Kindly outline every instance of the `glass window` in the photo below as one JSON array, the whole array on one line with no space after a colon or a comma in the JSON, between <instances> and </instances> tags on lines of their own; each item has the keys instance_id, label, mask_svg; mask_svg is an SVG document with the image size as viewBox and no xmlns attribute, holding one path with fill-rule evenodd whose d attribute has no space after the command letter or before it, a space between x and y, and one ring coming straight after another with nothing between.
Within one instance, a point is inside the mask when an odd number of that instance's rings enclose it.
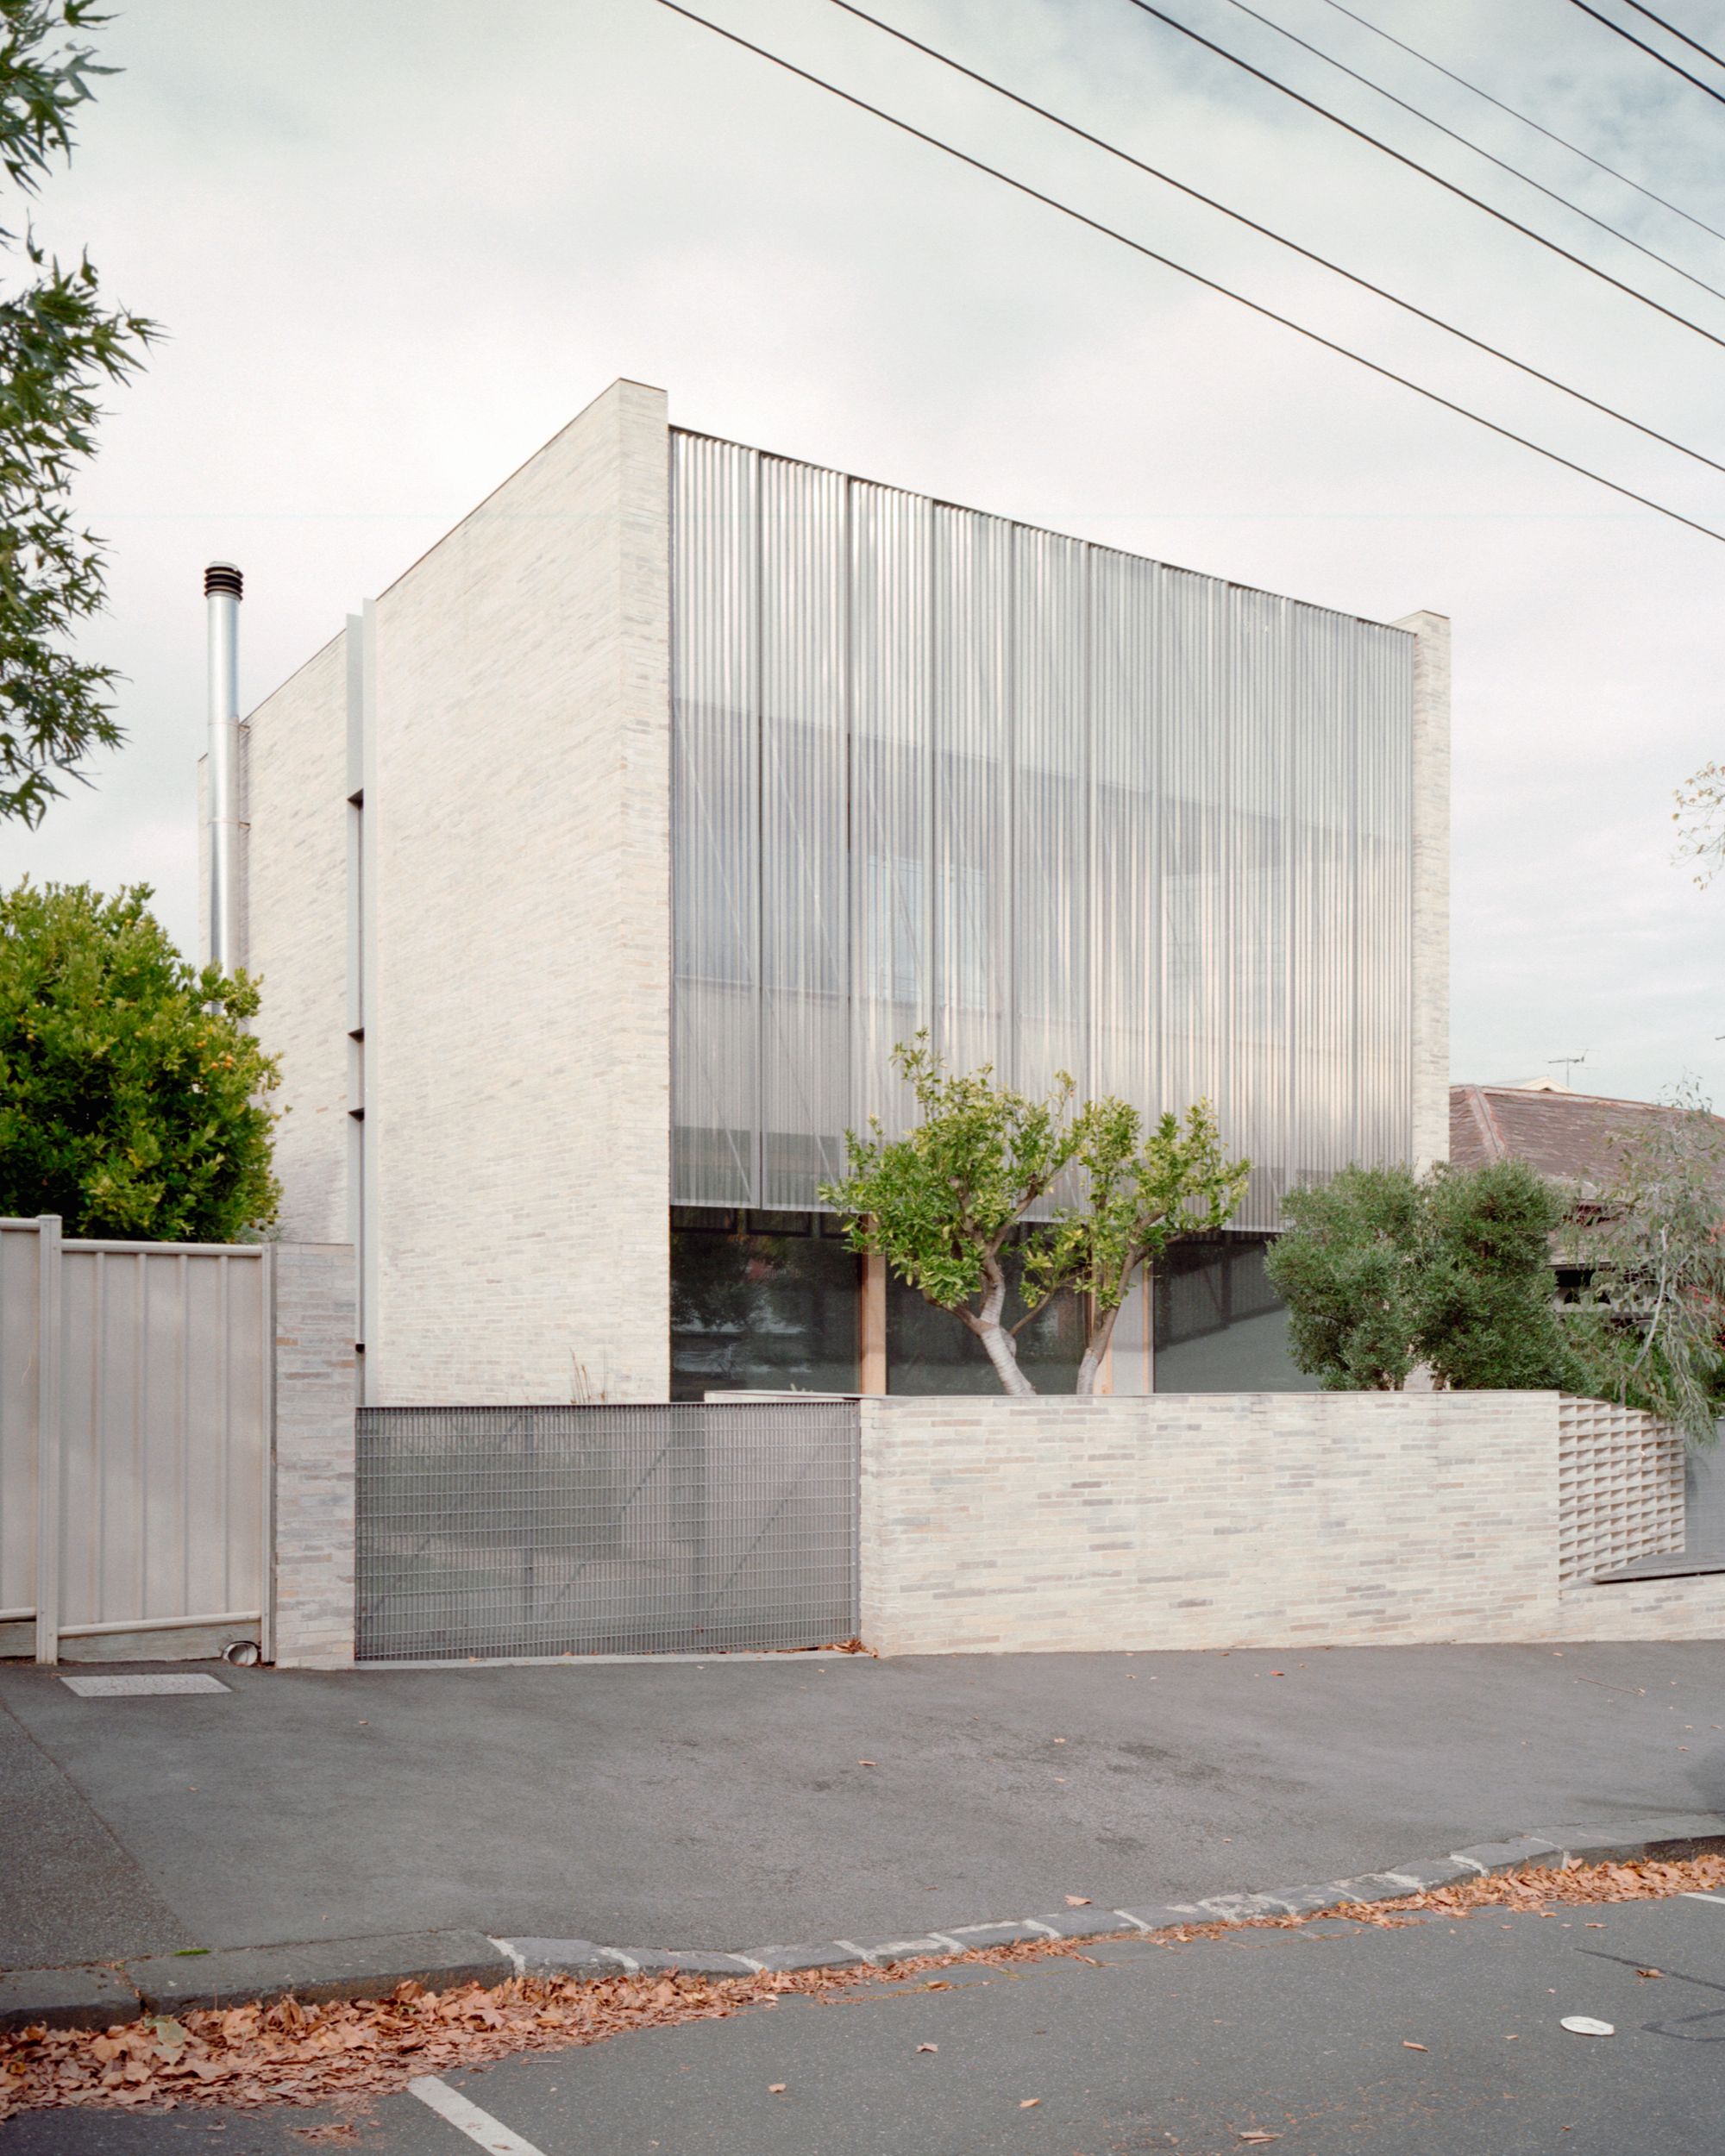
<instances>
[{"instance_id":1,"label":"glass window","mask_svg":"<svg viewBox=\"0 0 1725 2156\"><path fill-rule=\"evenodd\" d=\"M1286 1311L1264 1269L1269 1237L1229 1233L1214 1239L1184 1239L1169 1250L1155 1276L1153 1351L1155 1390L1161 1392L1297 1391L1319 1389L1318 1381L1297 1369L1288 1349Z\"/></svg>"},{"instance_id":2,"label":"glass window","mask_svg":"<svg viewBox=\"0 0 1725 2156\"><path fill-rule=\"evenodd\" d=\"M889 1393L904 1395L996 1394L1002 1388L982 1344L959 1316L930 1304L918 1290L894 1276L888 1276L887 1316L888 1385ZM1077 1298L1064 1294L1050 1303L1018 1336L1019 1363L1039 1393L1073 1393L1085 1342L1084 1313ZM1004 1319L1009 1326L1024 1314L1022 1300L1009 1288Z\"/></svg>"},{"instance_id":3,"label":"glass window","mask_svg":"<svg viewBox=\"0 0 1725 2156\"><path fill-rule=\"evenodd\" d=\"M712 1390L855 1392L858 1382L860 1261L839 1239L819 1232L819 1221L806 1213L712 1213L712 1225L690 1225L700 1209L680 1206L674 1213L671 1237L671 1394L673 1400L698 1400Z\"/></svg>"}]
</instances>

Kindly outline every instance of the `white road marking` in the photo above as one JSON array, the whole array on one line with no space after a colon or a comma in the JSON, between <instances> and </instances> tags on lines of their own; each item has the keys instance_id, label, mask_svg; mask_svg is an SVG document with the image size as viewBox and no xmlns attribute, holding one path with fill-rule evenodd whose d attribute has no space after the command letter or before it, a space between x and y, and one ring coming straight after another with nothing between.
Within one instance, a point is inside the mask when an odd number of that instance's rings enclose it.
<instances>
[{"instance_id":1,"label":"white road marking","mask_svg":"<svg viewBox=\"0 0 1725 2156\"><path fill-rule=\"evenodd\" d=\"M1697 1891L1685 1891L1684 1898L1691 1898L1725 1906L1725 1896Z\"/></svg>"},{"instance_id":2,"label":"white road marking","mask_svg":"<svg viewBox=\"0 0 1725 2156\"><path fill-rule=\"evenodd\" d=\"M439 2115L492 2156L543 2156L536 2147L436 2077L419 2077L407 2084L409 2092Z\"/></svg>"}]
</instances>

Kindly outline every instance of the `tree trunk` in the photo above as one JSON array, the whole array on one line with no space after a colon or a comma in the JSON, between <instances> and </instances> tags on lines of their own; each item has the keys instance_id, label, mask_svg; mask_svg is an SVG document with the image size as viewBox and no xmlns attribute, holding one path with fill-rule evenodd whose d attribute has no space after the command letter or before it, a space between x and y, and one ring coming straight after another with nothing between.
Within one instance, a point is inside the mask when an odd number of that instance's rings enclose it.
<instances>
[{"instance_id":1,"label":"tree trunk","mask_svg":"<svg viewBox=\"0 0 1725 2156\"><path fill-rule=\"evenodd\" d=\"M1036 1389L1019 1365L1014 1338L1000 1321L1006 1294L1006 1276L997 1263L991 1262L985 1269L987 1287L980 1310L974 1311L961 1306L958 1314L980 1339L1005 1392L1016 1396L1034 1395Z\"/></svg>"},{"instance_id":2,"label":"tree trunk","mask_svg":"<svg viewBox=\"0 0 1725 2156\"><path fill-rule=\"evenodd\" d=\"M1120 1306L1116 1305L1092 1321L1085 1350L1079 1366L1075 1390L1080 1395L1094 1395L1104 1365Z\"/></svg>"}]
</instances>

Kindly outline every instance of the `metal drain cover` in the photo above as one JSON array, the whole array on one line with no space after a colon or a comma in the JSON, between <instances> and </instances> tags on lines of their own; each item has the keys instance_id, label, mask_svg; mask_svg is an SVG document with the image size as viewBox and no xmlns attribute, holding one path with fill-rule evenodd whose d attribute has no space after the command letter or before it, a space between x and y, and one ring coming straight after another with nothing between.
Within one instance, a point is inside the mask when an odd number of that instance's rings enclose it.
<instances>
[{"instance_id":1,"label":"metal drain cover","mask_svg":"<svg viewBox=\"0 0 1725 2156\"><path fill-rule=\"evenodd\" d=\"M213 1677L200 1673L140 1673L60 1677L60 1682L70 1690L81 1697L112 1697L229 1692L232 1688Z\"/></svg>"}]
</instances>

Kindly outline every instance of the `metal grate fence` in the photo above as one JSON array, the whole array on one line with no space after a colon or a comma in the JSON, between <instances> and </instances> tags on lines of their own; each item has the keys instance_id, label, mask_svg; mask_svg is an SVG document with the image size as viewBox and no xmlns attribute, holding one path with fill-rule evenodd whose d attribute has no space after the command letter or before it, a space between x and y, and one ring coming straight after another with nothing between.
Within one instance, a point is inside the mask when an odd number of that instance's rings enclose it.
<instances>
[{"instance_id":1,"label":"metal grate fence","mask_svg":"<svg viewBox=\"0 0 1725 2156\"><path fill-rule=\"evenodd\" d=\"M857 1629L858 1409L853 1401L490 1407L372 1407L358 1413L358 1658L384 1660L610 1652L715 1651L816 1646L853 1636Z\"/></svg>"}]
</instances>

